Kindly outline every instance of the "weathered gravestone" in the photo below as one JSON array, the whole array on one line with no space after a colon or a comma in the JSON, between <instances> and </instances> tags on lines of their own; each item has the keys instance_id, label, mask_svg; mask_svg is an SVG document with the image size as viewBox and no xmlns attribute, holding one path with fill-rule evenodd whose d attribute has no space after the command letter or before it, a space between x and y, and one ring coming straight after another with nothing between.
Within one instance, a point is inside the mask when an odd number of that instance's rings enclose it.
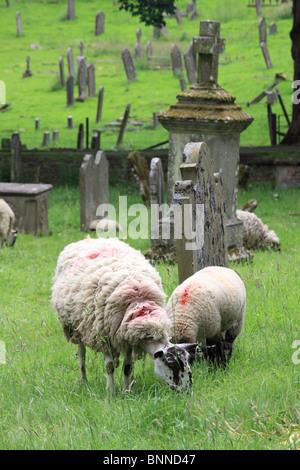
<instances>
[{"instance_id":1,"label":"weathered gravestone","mask_svg":"<svg viewBox=\"0 0 300 470\"><path fill-rule=\"evenodd\" d=\"M141 38L142 32L140 27L138 27L136 31L137 43L136 41L135 48L135 55L136 57L140 57L142 55Z\"/></svg>"},{"instance_id":2,"label":"weathered gravestone","mask_svg":"<svg viewBox=\"0 0 300 470\"><path fill-rule=\"evenodd\" d=\"M228 266L226 220L224 195L220 177L214 173L213 165L208 147L203 141L196 143L189 143L185 146L183 154L183 162L180 167L181 181L175 182L174 202L179 210L175 210L174 229L174 235L176 239L176 253L178 268L179 284L199 270L207 266Z\"/></svg>"},{"instance_id":3,"label":"weathered gravestone","mask_svg":"<svg viewBox=\"0 0 300 470\"><path fill-rule=\"evenodd\" d=\"M194 60L192 54L191 54L188 52L184 54L184 61L188 79L189 84L193 84L196 83L197 79L196 76L196 72Z\"/></svg>"},{"instance_id":4,"label":"weathered gravestone","mask_svg":"<svg viewBox=\"0 0 300 470\"><path fill-rule=\"evenodd\" d=\"M176 76L181 73L183 69L182 64L181 52L176 44L172 44L171 51L171 59L172 65L173 75Z\"/></svg>"},{"instance_id":5,"label":"weathered gravestone","mask_svg":"<svg viewBox=\"0 0 300 470\"><path fill-rule=\"evenodd\" d=\"M43 147L49 145L50 143L50 133L49 131L45 131L43 136L43 140L42 145Z\"/></svg>"},{"instance_id":6,"label":"weathered gravestone","mask_svg":"<svg viewBox=\"0 0 300 470\"><path fill-rule=\"evenodd\" d=\"M83 57L79 57L78 60L78 95L79 95L76 101L84 101L86 97L86 74L87 76L86 69L86 59Z\"/></svg>"},{"instance_id":7,"label":"weathered gravestone","mask_svg":"<svg viewBox=\"0 0 300 470\"><path fill-rule=\"evenodd\" d=\"M272 22L271 22L269 26L269 35L272 35L277 33L277 27L276 23Z\"/></svg>"},{"instance_id":8,"label":"weathered gravestone","mask_svg":"<svg viewBox=\"0 0 300 470\"><path fill-rule=\"evenodd\" d=\"M75 17L75 0L68 0L68 20L73 20Z\"/></svg>"},{"instance_id":9,"label":"weathered gravestone","mask_svg":"<svg viewBox=\"0 0 300 470\"><path fill-rule=\"evenodd\" d=\"M96 15L96 16L95 35L97 36L103 34L104 32L105 19L105 15L103 11L98 11Z\"/></svg>"},{"instance_id":10,"label":"weathered gravestone","mask_svg":"<svg viewBox=\"0 0 300 470\"><path fill-rule=\"evenodd\" d=\"M89 97L93 97L94 96L96 91L95 82L95 68L93 64L88 64L87 68L87 72L88 90L88 95Z\"/></svg>"},{"instance_id":11,"label":"weathered gravestone","mask_svg":"<svg viewBox=\"0 0 300 470\"><path fill-rule=\"evenodd\" d=\"M151 210L151 235L155 234L159 229L159 223L163 216L164 192L164 176L161 159L156 157L151 160L150 164L149 181L149 187ZM159 236L155 239L151 237L151 246L156 245L159 240ZM156 227L152 227L153 224L156 223Z\"/></svg>"},{"instance_id":12,"label":"weathered gravestone","mask_svg":"<svg viewBox=\"0 0 300 470\"><path fill-rule=\"evenodd\" d=\"M74 102L74 79L72 75L69 75L67 79L66 87L67 95L67 107L69 107L73 106Z\"/></svg>"},{"instance_id":13,"label":"weathered gravestone","mask_svg":"<svg viewBox=\"0 0 300 470\"><path fill-rule=\"evenodd\" d=\"M84 128L83 123L80 123L79 125L77 139L77 149L79 150L83 150L84 146Z\"/></svg>"},{"instance_id":14,"label":"weathered gravestone","mask_svg":"<svg viewBox=\"0 0 300 470\"><path fill-rule=\"evenodd\" d=\"M65 82L64 65L64 60L62 56L60 56L59 59L59 66L60 76L60 80L61 86L65 86Z\"/></svg>"},{"instance_id":15,"label":"weathered gravestone","mask_svg":"<svg viewBox=\"0 0 300 470\"><path fill-rule=\"evenodd\" d=\"M73 76L74 80L75 78L75 68L74 57L72 48L69 47L67 50L67 55L68 67L69 75Z\"/></svg>"},{"instance_id":16,"label":"weathered gravestone","mask_svg":"<svg viewBox=\"0 0 300 470\"><path fill-rule=\"evenodd\" d=\"M130 111L131 104L129 102L126 106L119 133L117 142L117 146L121 145L123 138L123 137L127 123Z\"/></svg>"},{"instance_id":17,"label":"weathered gravestone","mask_svg":"<svg viewBox=\"0 0 300 470\"><path fill-rule=\"evenodd\" d=\"M255 0L255 4L256 8L257 17L260 17L262 15L262 11L261 2L260 0Z\"/></svg>"},{"instance_id":18,"label":"weathered gravestone","mask_svg":"<svg viewBox=\"0 0 300 470\"><path fill-rule=\"evenodd\" d=\"M20 181L21 175L22 162L21 151L21 143L20 139L19 134L18 132L14 132L12 136L11 143L11 182Z\"/></svg>"},{"instance_id":19,"label":"weathered gravestone","mask_svg":"<svg viewBox=\"0 0 300 470\"><path fill-rule=\"evenodd\" d=\"M104 87L100 85L98 95L97 111L96 118L96 122L99 122L101 119L102 115L103 101L104 91Z\"/></svg>"},{"instance_id":20,"label":"weathered gravestone","mask_svg":"<svg viewBox=\"0 0 300 470\"><path fill-rule=\"evenodd\" d=\"M133 60L129 50L127 48L123 48L122 53L122 58L126 74L127 78L128 82L132 82L136 80L136 75Z\"/></svg>"},{"instance_id":21,"label":"weathered gravestone","mask_svg":"<svg viewBox=\"0 0 300 470\"><path fill-rule=\"evenodd\" d=\"M177 95L178 102L165 111L158 115L158 119L169 132L168 184L167 191L167 201L169 205L173 202L174 182L180 179L180 168L183 150L186 144L190 142L206 142L214 163L214 171L221 174L224 191L227 223L227 238L229 246L240 246L242 238L242 224L236 218L238 171L240 152L240 133L246 129L254 119L244 112L234 103L235 98L218 84L218 60L220 48L220 23L212 21L200 21L200 36L193 39L198 61L198 71L197 82L188 89Z\"/></svg>"},{"instance_id":22,"label":"weathered gravestone","mask_svg":"<svg viewBox=\"0 0 300 470\"><path fill-rule=\"evenodd\" d=\"M82 230L88 230L91 222L97 218L97 209L100 204L108 204L109 200L109 168L107 159L105 153L102 151L98 151L95 157L92 155L85 155L80 168L80 225Z\"/></svg>"},{"instance_id":23,"label":"weathered gravestone","mask_svg":"<svg viewBox=\"0 0 300 470\"><path fill-rule=\"evenodd\" d=\"M272 68L272 64L267 46L267 30L265 18L260 18L258 26L259 32L259 43L262 50L262 51L266 65L268 69Z\"/></svg>"},{"instance_id":24,"label":"weathered gravestone","mask_svg":"<svg viewBox=\"0 0 300 470\"><path fill-rule=\"evenodd\" d=\"M22 34L22 23L21 16L19 11L17 11L16 14L17 31L17 37L22 36L23 32Z\"/></svg>"},{"instance_id":25,"label":"weathered gravestone","mask_svg":"<svg viewBox=\"0 0 300 470\"><path fill-rule=\"evenodd\" d=\"M149 39L146 44L146 51L147 57L148 57L152 56L153 52L152 43Z\"/></svg>"},{"instance_id":26,"label":"weathered gravestone","mask_svg":"<svg viewBox=\"0 0 300 470\"><path fill-rule=\"evenodd\" d=\"M3 198L11 206L16 218L15 223L15 227L20 232L37 236L41 234L49 234L48 223L48 195L53 186L48 184L34 184L12 183L0 183L0 198Z\"/></svg>"}]
</instances>

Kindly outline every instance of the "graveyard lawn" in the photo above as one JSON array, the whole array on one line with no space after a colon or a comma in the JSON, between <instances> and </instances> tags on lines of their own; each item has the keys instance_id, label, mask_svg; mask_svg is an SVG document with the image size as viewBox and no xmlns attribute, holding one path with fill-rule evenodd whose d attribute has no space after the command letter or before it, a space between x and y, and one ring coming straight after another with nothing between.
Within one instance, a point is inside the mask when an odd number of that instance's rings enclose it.
<instances>
[{"instance_id":1,"label":"graveyard lawn","mask_svg":"<svg viewBox=\"0 0 300 470\"><path fill-rule=\"evenodd\" d=\"M220 55L219 84L236 97L236 103L254 117L254 123L241 135L241 145L261 146L270 144L267 117L266 98L247 109L247 104L273 83L275 74L280 73L281 79L278 87L288 113L292 111L292 90L293 65L289 33L292 26L290 4L263 10L268 30L271 23L276 22L277 32L267 38L268 49L274 68L267 69L259 42L258 19L254 8L247 8L247 0L240 2L225 0L214 2L203 0L197 2L199 18L191 21L189 16L182 17L182 23L178 24L176 18L166 18L168 34L153 40L153 28L139 23L138 18L118 9L117 1L113 7L111 0L101 0L101 7L96 0L76 0L75 17L71 22L67 18L67 2L59 0L50 2L30 2L15 0L8 9L2 0L0 7L1 24L5 25L0 32L1 43L0 58L1 66L0 79L6 83L6 99L11 105L0 113L0 123L1 137L10 137L14 131L19 131L22 142L29 148L42 146L44 131L59 130L59 140L49 142L54 146L74 147L77 143L78 125L89 118L91 135L94 128L104 130L101 139L102 149L110 149L116 145L118 127L105 125L114 122L123 115L127 103L131 103L130 121L147 121L141 128L128 124L129 132L125 132L123 147L142 149L168 140L168 132L161 126L151 130L153 112L165 110L176 101L176 95L181 91L179 78L188 79L184 64L184 57L194 36L199 35L199 20L209 19L221 21L221 37L226 39L225 53ZM82 97L78 102L77 63L81 41L86 62L95 66L96 96ZM66 86L61 85L59 70L59 56L64 58L65 83L68 77L67 48L72 48L75 61L76 75L74 83L74 104L68 108ZM128 82L122 60L122 51L126 47L133 57L136 80ZM171 53L172 43L181 51L183 72L173 74L171 63ZM96 16L100 7L105 16L104 33L95 36ZM101 120L97 123L97 112L98 90L101 85L104 89L103 110ZM17 37L16 10L20 11L22 23L22 35ZM28 55L32 75L22 79ZM152 42L152 60L147 59L146 48L148 40ZM282 115L282 110L278 100L272 106L272 112ZM138 40L143 51L141 57L135 57L135 47ZM187 0L177 0L180 11L186 11ZM74 129L67 129L68 115L73 115ZM35 118L40 118L40 128L35 130ZM152 63L160 66L159 70L152 70ZM142 35L137 37L137 28L140 27ZM285 127L285 119L281 116L281 124Z\"/></svg>"},{"instance_id":2,"label":"graveyard lawn","mask_svg":"<svg viewBox=\"0 0 300 470\"><path fill-rule=\"evenodd\" d=\"M81 239L84 235L80 230L79 188L53 188L49 196L49 225L52 235L38 237L20 234L14 249L5 248L0 251L0 271L1 275L0 296L0 340L6 345L6 364L0 363L0 396L1 408L0 449L147 449L151 450L246 449L300 449L299 404L299 340L299 267L300 245L300 205L299 190L278 190L278 197L273 197L274 191L270 186L254 185L247 191L239 191L238 208L252 198L258 199L257 215L280 236L281 252L266 251L255 253L253 263L233 266L242 277L247 289L247 311L244 330L237 340L228 370L210 370L206 364L193 364L194 390L190 395L174 393L154 375L152 360L137 363L135 373L136 383L130 395L122 396L122 373L120 367L116 375L116 395L110 398L105 387L105 370L103 358L88 350L87 357L88 386L81 385L75 345L67 344L50 303L50 289L58 255L66 244ZM161 274L166 294L170 295L177 284L177 266L162 263L156 267ZM119 194L128 196L128 205L141 202L141 198L134 187L110 187L110 202L117 207ZM149 247L149 240L127 240L131 245L144 251Z\"/></svg>"}]
</instances>

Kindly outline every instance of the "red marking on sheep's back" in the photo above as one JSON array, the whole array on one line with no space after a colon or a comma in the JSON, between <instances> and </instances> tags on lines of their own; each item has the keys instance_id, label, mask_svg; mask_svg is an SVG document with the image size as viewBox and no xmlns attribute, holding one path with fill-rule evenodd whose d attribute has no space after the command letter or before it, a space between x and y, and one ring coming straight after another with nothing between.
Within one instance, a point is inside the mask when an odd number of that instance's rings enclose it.
<instances>
[{"instance_id":1,"label":"red marking on sheep's back","mask_svg":"<svg viewBox=\"0 0 300 470\"><path fill-rule=\"evenodd\" d=\"M190 295L190 291L192 286L190 285L189 285L186 287L185 288L180 296L180 297L179 301L180 305L184 306L188 302Z\"/></svg>"},{"instance_id":2,"label":"red marking on sheep's back","mask_svg":"<svg viewBox=\"0 0 300 470\"><path fill-rule=\"evenodd\" d=\"M100 257L118 257L126 255L126 251L125 250L121 250L117 248L103 248L103 249L92 252L81 258L77 260L69 272L73 272L74 269L76 269L82 265L86 261L90 261L96 259Z\"/></svg>"},{"instance_id":3,"label":"red marking on sheep's back","mask_svg":"<svg viewBox=\"0 0 300 470\"><path fill-rule=\"evenodd\" d=\"M154 306L150 305L147 303L145 304L139 304L133 309L132 314L132 320L137 321L141 320L141 321L146 319L148 318L152 318L160 315L161 313L161 308L156 305Z\"/></svg>"}]
</instances>

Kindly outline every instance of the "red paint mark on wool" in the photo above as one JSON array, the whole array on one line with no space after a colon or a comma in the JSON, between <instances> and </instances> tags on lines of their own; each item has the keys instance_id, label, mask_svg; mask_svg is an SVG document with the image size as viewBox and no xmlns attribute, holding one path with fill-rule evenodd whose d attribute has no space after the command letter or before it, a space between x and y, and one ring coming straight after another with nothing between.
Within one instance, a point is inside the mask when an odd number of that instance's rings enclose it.
<instances>
[{"instance_id":1,"label":"red paint mark on wool","mask_svg":"<svg viewBox=\"0 0 300 470\"><path fill-rule=\"evenodd\" d=\"M184 306L188 302L190 295L190 291L192 287L192 285L188 285L183 291L180 297L179 301L180 305Z\"/></svg>"},{"instance_id":2,"label":"red paint mark on wool","mask_svg":"<svg viewBox=\"0 0 300 470\"><path fill-rule=\"evenodd\" d=\"M136 321L143 320L157 316L161 315L161 308L156 305L152 305L148 303L144 303L142 304L138 304L132 311L132 319Z\"/></svg>"}]
</instances>

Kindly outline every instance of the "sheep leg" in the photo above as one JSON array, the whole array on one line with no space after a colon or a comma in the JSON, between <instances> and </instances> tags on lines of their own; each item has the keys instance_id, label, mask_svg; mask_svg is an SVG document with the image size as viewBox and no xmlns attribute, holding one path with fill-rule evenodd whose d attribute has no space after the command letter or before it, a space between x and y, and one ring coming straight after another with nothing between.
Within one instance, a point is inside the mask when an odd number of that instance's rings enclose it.
<instances>
[{"instance_id":1,"label":"sheep leg","mask_svg":"<svg viewBox=\"0 0 300 470\"><path fill-rule=\"evenodd\" d=\"M114 392L115 387L114 382L114 362L112 357L108 354L104 356L106 372L107 376L106 388L110 391L110 394L113 394Z\"/></svg>"},{"instance_id":2,"label":"sheep leg","mask_svg":"<svg viewBox=\"0 0 300 470\"><path fill-rule=\"evenodd\" d=\"M131 390L131 388L134 384L133 367L134 364L132 358L132 353L131 351L127 351L124 361L123 369L124 375L123 393L125 393Z\"/></svg>"},{"instance_id":3,"label":"sheep leg","mask_svg":"<svg viewBox=\"0 0 300 470\"><path fill-rule=\"evenodd\" d=\"M86 355L86 348L84 344L85 343L79 342L78 347L78 353L79 365L81 376L81 378L83 382L87 382L86 369L86 361L85 363Z\"/></svg>"}]
</instances>

